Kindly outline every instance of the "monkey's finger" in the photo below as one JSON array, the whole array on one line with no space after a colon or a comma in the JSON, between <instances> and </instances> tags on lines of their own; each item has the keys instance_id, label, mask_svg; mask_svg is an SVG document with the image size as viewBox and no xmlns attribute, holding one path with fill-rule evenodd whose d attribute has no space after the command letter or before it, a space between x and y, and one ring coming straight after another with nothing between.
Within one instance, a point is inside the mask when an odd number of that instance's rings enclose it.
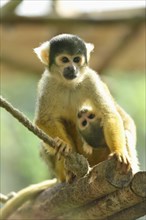
<instances>
[{"instance_id":1,"label":"monkey's finger","mask_svg":"<svg viewBox=\"0 0 146 220\"><path fill-rule=\"evenodd\" d=\"M125 157L124 160L125 161L124 165L125 165L123 169L124 169L125 173L126 173L130 170L131 166L131 162L129 158L127 157Z\"/></svg>"},{"instance_id":2,"label":"monkey's finger","mask_svg":"<svg viewBox=\"0 0 146 220\"><path fill-rule=\"evenodd\" d=\"M55 140L57 144L58 147L56 149L56 153L55 154L57 158L57 160L60 160L62 155L65 155L65 151L67 147L67 144L60 139L61 138L56 138L56 140Z\"/></svg>"},{"instance_id":3,"label":"monkey's finger","mask_svg":"<svg viewBox=\"0 0 146 220\"><path fill-rule=\"evenodd\" d=\"M63 156L58 152L56 155L57 160L61 160L61 156Z\"/></svg>"},{"instance_id":4,"label":"monkey's finger","mask_svg":"<svg viewBox=\"0 0 146 220\"><path fill-rule=\"evenodd\" d=\"M114 157L117 162L117 164L116 168L119 172L123 173L127 173L130 168L129 165L129 161L127 157L123 154L115 152L111 153L109 156L109 158Z\"/></svg>"},{"instance_id":5,"label":"monkey's finger","mask_svg":"<svg viewBox=\"0 0 146 220\"><path fill-rule=\"evenodd\" d=\"M119 154L115 152L111 153L108 157L109 159L113 157L114 159L115 157L115 160L120 162L121 163L122 163L122 159L121 159Z\"/></svg>"},{"instance_id":6,"label":"monkey's finger","mask_svg":"<svg viewBox=\"0 0 146 220\"><path fill-rule=\"evenodd\" d=\"M130 161L127 155L119 155L117 166L117 169L121 171L123 173L127 173L130 169L131 168Z\"/></svg>"},{"instance_id":7,"label":"monkey's finger","mask_svg":"<svg viewBox=\"0 0 146 220\"><path fill-rule=\"evenodd\" d=\"M128 164L122 163L121 166L120 170L122 174L123 173L126 174L126 172L127 174L130 168Z\"/></svg>"},{"instance_id":8,"label":"monkey's finger","mask_svg":"<svg viewBox=\"0 0 146 220\"><path fill-rule=\"evenodd\" d=\"M56 151L55 155L58 161L59 160L60 160L62 155L62 151L61 153L60 148L61 146L57 148Z\"/></svg>"},{"instance_id":9,"label":"monkey's finger","mask_svg":"<svg viewBox=\"0 0 146 220\"><path fill-rule=\"evenodd\" d=\"M62 143L59 148L58 151L57 156L58 154L58 159L60 160L62 155L65 155L64 151L65 153L66 144L64 144Z\"/></svg>"},{"instance_id":10,"label":"monkey's finger","mask_svg":"<svg viewBox=\"0 0 146 220\"><path fill-rule=\"evenodd\" d=\"M60 138L57 137L54 139L57 147L59 147L61 145L62 141Z\"/></svg>"},{"instance_id":11,"label":"monkey's finger","mask_svg":"<svg viewBox=\"0 0 146 220\"><path fill-rule=\"evenodd\" d=\"M60 148L63 143L61 139L57 137L53 140L55 140L56 145L55 149L56 151L55 155L57 155L60 150Z\"/></svg>"},{"instance_id":12,"label":"monkey's finger","mask_svg":"<svg viewBox=\"0 0 146 220\"><path fill-rule=\"evenodd\" d=\"M58 148L55 153L55 155L57 160L61 160L62 154L63 156L62 152L60 152L59 148Z\"/></svg>"}]
</instances>

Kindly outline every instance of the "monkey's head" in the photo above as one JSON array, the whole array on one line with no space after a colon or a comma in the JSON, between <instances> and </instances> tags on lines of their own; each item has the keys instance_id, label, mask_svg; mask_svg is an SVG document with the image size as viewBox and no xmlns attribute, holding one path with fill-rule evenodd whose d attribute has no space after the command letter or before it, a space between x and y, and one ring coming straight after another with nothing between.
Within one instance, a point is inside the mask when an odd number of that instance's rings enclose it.
<instances>
[{"instance_id":1,"label":"monkey's head","mask_svg":"<svg viewBox=\"0 0 146 220\"><path fill-rule=\"evenodd\" d=\"M52 38L51 40L44 43L39 47L34 49L35 52L41 61L47 66L49 70L53 75L58 77L58 75L69 81L70 81L76 78L80 75L82 71L81 71L88 63L90 58L90 54L94 47L93 44L87 43L85 43L82 39L75 35L67 34L62 34Z\"/></svg>"},{"instance_id":2,"label":"monkey's head","mask_svg":"<svg viewBox=\"0 0 146 220\"><path fill-rule=\"evenodd\" d=\"M105 147L106 145L102 126L101 121L97 116L93 110L89 105L88 107L84 107L78 112L77 117L77 127L79 131L80 134L87 144L89 144L91 147L96 148L101 147Z\"/></svg>"}]
</instances>

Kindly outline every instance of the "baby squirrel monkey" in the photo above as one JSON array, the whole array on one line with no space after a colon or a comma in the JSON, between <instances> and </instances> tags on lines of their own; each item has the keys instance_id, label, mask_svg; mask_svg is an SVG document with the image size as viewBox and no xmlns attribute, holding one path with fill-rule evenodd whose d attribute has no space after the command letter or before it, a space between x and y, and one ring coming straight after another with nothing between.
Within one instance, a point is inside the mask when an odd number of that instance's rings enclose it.
<instances>
[{"instance_id":1,"label":"baby squirrel monkey","mask_svg":"<svg viewBox=\"0 0 146 220\"><path fill-rule=\"evenodd\" d=\"M84 142L83 146L84 150L89 156L88 156L92 164L93 157L97 158L97 154L99 155L98 157L99 161L97 162L99 162L103 160L108 159L109 155L110 152L104 135L102 122L100 118L96 114L96 110L90 106L83 106L79 112L78 113L77 118L77 123L79 132ZM123 121L125 135L126 141L126 148L128 155L130 159L130 163L133 173L134 173L138 172L139 168L138 164L139 164L137 157L136 149L135 144L136 146L136 132L135 125L133 121L130 117L121 107L117 105L117 110L121 117ZM126 172L127 166L126 164L125 168L124 172Z\"/></svg>"},{"instance_id":2,"label":"baby squirrel monkey","mask_svg":"<svg viewBox=\"0 0 146 220\"><path fill-rule=\"evenodd\" d=\"M45 66L45 71L39 83L37 102L35 117L35 124L45 132L56 140L59 149L53 149L43 142L41 152L42 156L48 165L52 160L53 168L58 178L62 181L68 181L73 178L71 173L64 166L64 158L60 156L62 151L68 152L70 151L74 151L84 155L88 160L90 165L92 166L104 160L109 156L117 158L117 167L124 172L126 172L136 163L133 158L136 158L135 145L135 127L132 120L114 101L106 85L102 82L97 73L88 66L90 55L94 47L92 44L85 42L77 36L68 34L61 34L44 43L39 47L34 50L38 57ZM88 102L95 115L95 122L90 123L87 129L83 130L79 122L83 117L82 110L83 104ZM84 138L93 148L89 155L84 149ZM98 144L105 146L96 150ZM133 140L132 144L128 145L131 140ZM126 137L130 132L130 138ZM88 111L86 113L86 117L88 117ZM82 115L78 119L77 115ZM77 113L81 110L80 114Z\"/></svg>"}]
</instances>

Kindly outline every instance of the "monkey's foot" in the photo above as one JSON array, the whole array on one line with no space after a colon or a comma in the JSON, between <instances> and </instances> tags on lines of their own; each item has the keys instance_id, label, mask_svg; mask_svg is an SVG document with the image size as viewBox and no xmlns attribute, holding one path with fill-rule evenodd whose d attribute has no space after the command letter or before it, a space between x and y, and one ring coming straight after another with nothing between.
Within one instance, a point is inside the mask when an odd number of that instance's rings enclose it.
<instances>
[{"instance_id":1,"label":"monkey's foot","mask_svg":"<svg viewBox=\"0 0 146 220\"><path fill-rule=\"evenodd\" d=\"M57 158L59 161L62 155L66 155L70 152L72 148L66 143L61 139L58 137L56 137L55 140L57 146L56 149L55 147L56 151Z\"/></svg>"},{"instance_id":2,"label":"monkey's foot","mask_svg":"<svg viewBox=\"0 0 146 220\"><path fill-rule=\"evenodd\" d=\"M114 157L116 159L117 163L117 170L121 172L122 173L126 173L130 170L131 166L130 159L128 155L116 152L114 152L110 154L109 157L109 158Z\"/></svg>"}]
</instances>

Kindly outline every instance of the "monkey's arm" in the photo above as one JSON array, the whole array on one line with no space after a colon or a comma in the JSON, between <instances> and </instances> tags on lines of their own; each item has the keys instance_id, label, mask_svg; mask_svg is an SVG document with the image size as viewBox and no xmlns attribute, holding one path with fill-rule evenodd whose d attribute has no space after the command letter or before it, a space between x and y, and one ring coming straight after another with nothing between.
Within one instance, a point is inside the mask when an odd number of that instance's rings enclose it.
<instances>
[{"instance_id":1,"label":"monkey's arm","mask_svg":"<svg viewBox=\"0 0 146 220\"><path fill-rule=\"evenodd\" d=\"M119 154L120 157L120 154L124 156L125 151L126 149L126 145L124 129L122 121L119 115L115 112L110 112L105 114L102 120L104 133L106 141L112 153L113 152ZM125 160L127 159L123 157L124 161Z\"/></svg>"},{"instance_id":2,"label":"monkey's arm","mask_svg":"<svg viewBox=\"0 0 146 220\"><path fill-rule=\"evenodd\" d=\"M56 138L56 142L58 143L58 148L60 144L60 143L58 138L62 139L67 145L65 150L68 151L72 150L73 147L74 149L74 144L71 138L66 131L64 126L62 122L58 120L59 121L55 120L55 121L52 120L44 122L40 117L39 119L35 120L35 124L47 134L53 138ZM53 149L51 146L49 149L48 147L48 152L53 153L51 154L55 154L57 149ZM60 151L64 149L59 149ZM46 146L48 146L47 144Z\"/></svg>"},{"instance_id":3,"label":"monkey's arm","mask_svg":"<svg viewBox=\"0 0 146 220\"><path fill-rule=\"evenodd\" d=\"M103 130L106 142L111 152L111 156L115 156L117 158L118 162L118 167L120 168L122 164L122 167L123 171L128 170L130 166L130 163L128 154L126 148L126 141L123 123L122 119L116 108L115 104L109 92L105 87L105 86L99 78L95 74L94 78L94 82L90 82L92 83L91 94L95 94L95 96L94 97L90 97L93 102L96 109L101 113L101 117L103 128Z\"/></svg>"},{"instance_id":4,"label":"monkey's arm","mask_svg":"<svg viewBox=\"0 0 146 220\"><path fill-rule=\"evenodd\" d=\"M133 142L133 147L135 147L136 143L136 128L135 124L133 120L123 109L123 108L116 103L115 104L116 108L121 117L123 121L124 129L127 135L126 135L127 137L125 138L129 139L128 143L130 141L131 143L130 139L132 138ZM107 92L111 98L112 99L113 99L106 84L104 82L103 85L105 88Z\"/></svg>"},{"instance_id":5,"label":"monkey's arm","mask_svg":"<svg viewBox=\"0 0 146 220\"><path fill-rule=\"evenodd\" d=\"M54 179L50 180L44 181L38 184L31 185L26 188L25 188L20 191L4 205L5 206L1 208L1 212L0 219L3 220L5 219L17 209L25 202L34 198L37 194L46 189L50 187L51 187L57 183L57 179Z\"/></svg>"},{"instance_id":6,"label":"monkey's arm","mask_svg":"<svg viewBox=\"0 0 146 220\"><path fill-rule=\"evenodd\" d=\"M132 118L125 112L123 108L116 103L115 102L116 108L121 117L123 121L124 128L125 130L130 132L132 137L133 137L133 142L135 147L136 143L136 127L134 122ZM113 99L106 84L104 82L103 85L105 88L107 92L111 98L112 99Z\"/></svg>"},{"instance_id":7,"label":"monkey's arm","mask_svg":"<svg viewBox=\"0 0 146 220\"><path fill-rule=\"evenodd\" d=\"M133 173L135 173L139 171L139 163L136 150L136 127L134 122L132 118L124 111L122 107L121 107L114 101L112 96L111 95L107 86L104 82L103 85L106 91L111 98L114 102L117 110L120 115L121 118L123 123L125 136L126 144L126 149L130 158L131 168L132 166Z\"/></svg>"}]
</instances>

